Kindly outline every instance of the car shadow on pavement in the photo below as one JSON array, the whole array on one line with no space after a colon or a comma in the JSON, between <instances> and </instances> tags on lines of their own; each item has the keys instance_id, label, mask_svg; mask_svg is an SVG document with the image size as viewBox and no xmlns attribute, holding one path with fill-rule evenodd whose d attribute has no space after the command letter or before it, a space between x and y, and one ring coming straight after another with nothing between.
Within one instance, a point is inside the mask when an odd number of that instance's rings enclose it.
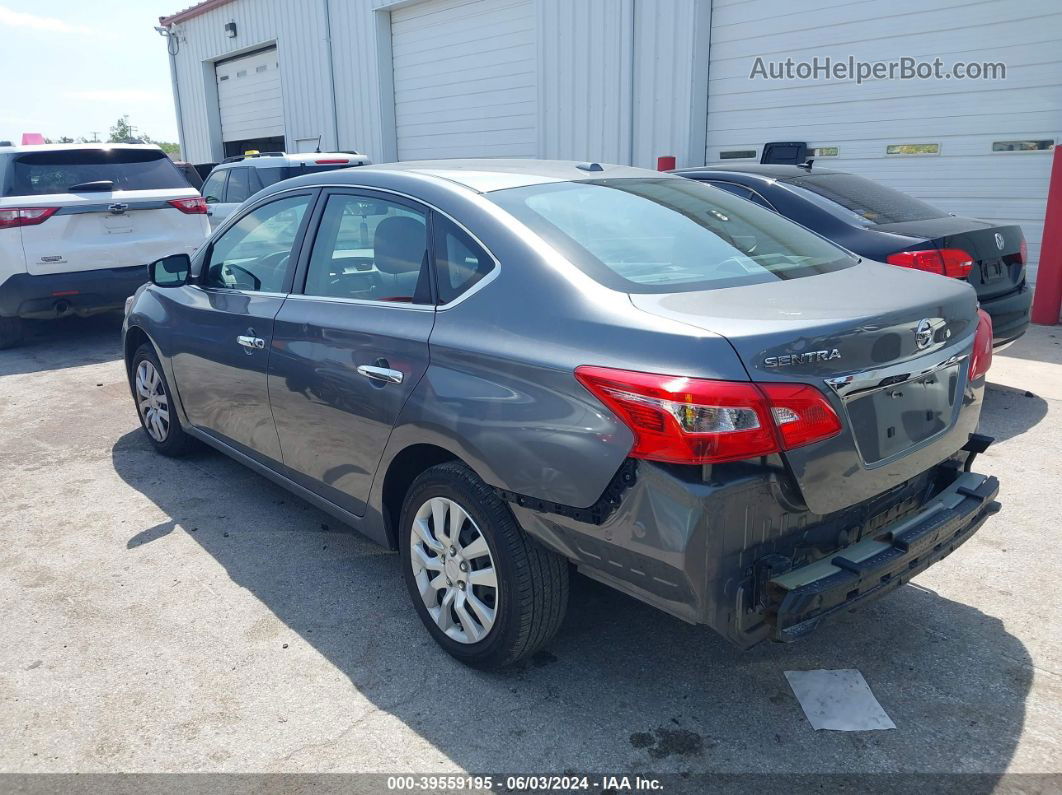
<instances>
[{"instance_id":1,"label":"car shadow on pavement","mask_svg":"<svg viewBox=\"0 0 1062 795\"><path fill-rule=\"evenodd\" d=\"M1021 730L1033 670L1027 650L995 617L917 586L908 586L857 613L842 615L797 645L764 644L742 653L705 628L691 626L580 576L575 578L567 619L558 637L525 664L496 674L467 670L431 642L411 607L396 554L385 551L251 471L217 453L204 449L181 461L158 457L138 429L121 437L111 450L114 470L131 487L150 499L168 518L128 539L130 554L175 532L188 534L242 587L332 664L378 709L391 714L464 769L475 772L581 772L678 774L691 783L703 773L982 773L962 785L968 792L990 792L1013 755ZM858 668L898 728L891 731L849 733L812 730L784 677L784 670ZM353 765L365 726L336 726L328 758L338 771ZM300 676L280 658L266 687L289 688ZM241 635L233 638L232 658L265 653ZM283 764L305 770L296 754Z\"/></svg>"},{"instance_id":2,"label":"car shadow on pavement","mask_svg":"<svg viewBox=\"0 0 1062 795\"><path fill-rule=\"evenodd\" d=\"M1006 440L1024 433L1034 427L1046 417L1048 410L1048 404L1044 399L1030 391L989 382L985 388L979 431L994 437L997 442Z\"/></svg>"},{"instance_id":3,"label":"car shadow on pavement","mask_svg":"<svg viewBox=\"0 0 1062 795\"><path fill-rule=\"evenodd\" d=\"M112 361L122 356L122 343L121 332L123 317L118 313L107 313L86 318L72 317L54 321L25 322L25 338L18 346L0 351L0 376L34 373Z\"/></svg>"}]
</instances>

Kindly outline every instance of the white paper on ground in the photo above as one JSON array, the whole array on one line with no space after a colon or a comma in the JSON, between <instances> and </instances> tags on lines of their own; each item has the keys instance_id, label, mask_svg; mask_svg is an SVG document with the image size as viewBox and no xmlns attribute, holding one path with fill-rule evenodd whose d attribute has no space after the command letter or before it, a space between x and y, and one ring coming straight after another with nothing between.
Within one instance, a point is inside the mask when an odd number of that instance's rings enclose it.
<instances>
[{"instance_id":1,"label":"white paper on ground","mask_svg":"<svg viewBox=\"0 0 1062 795\"><path fill-rule=\"evenodd\" d=\"M785 671L785 675L806 716L815 730L822 729L844 731L857 731L895 729L895 725L877 701L861 673L856 669Z\"/></svg>"}]
</instances>

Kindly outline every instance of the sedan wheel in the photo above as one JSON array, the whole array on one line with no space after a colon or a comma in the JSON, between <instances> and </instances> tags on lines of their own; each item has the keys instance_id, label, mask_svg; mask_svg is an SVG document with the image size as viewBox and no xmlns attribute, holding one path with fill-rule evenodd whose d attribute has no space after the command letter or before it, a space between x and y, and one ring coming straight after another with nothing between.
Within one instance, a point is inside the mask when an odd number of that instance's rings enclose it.
<instances>
[{"instance_id":1,"label":"sedan wheel","mask_svg":"<svg viewBox=\"0 0 1062 795\"><path fill-rule=\"evenodd\" d=\"M496 570L487 541L474 521L458 503L445 497L434 497L423 503L414 517L410 540L411 550L410 561L420 595L429 614L441 631L458 643L471 644L483 640L493 628L499 605L499 592Z\"/></svg>"},{"instance_id":2,"label":"sedan wheel","mask_svg":"<svg viewBox=\"0 0 1062 795\"><path fill-rule=\"evenodd\" d=\"M415 610L434 640L453 657L468 665L480 668L499 668L529 657L551 639L562 621L568 598L568 562L524 533L506 502L470 469L456 460L426 468L411 484L404 498L399 525L403 529L398 542L404 578Z\"/></svg>"},{"instance_id":3,"label":"sedan wheel","mask_svg":"<svg viewBox=\"0 0 1062 795\"><path fill-rule=\"evenodd\" d=\"M135 388L138 407L145 429L153 440L161 444L165 442L169 434L170 425L169 402L163 381L153 363L148 360L142 360L137 367L135 378Z\"/></svg>"}]
</instances>

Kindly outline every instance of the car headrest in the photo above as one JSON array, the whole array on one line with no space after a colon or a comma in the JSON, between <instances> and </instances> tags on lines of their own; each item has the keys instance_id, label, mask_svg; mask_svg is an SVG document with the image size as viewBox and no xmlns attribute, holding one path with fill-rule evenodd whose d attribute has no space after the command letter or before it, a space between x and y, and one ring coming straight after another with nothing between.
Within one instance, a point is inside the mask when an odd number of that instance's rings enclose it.
<instances>
[{"instance_id":1,"label":"car headrest","mask_svg":"<svg viewBox=\"0 0 1062 795\"><path fill-rule=\"evenodd\" d=\"M377 269L382 272L392 274L410 273L420 270L426 251L426 233L424 221L406 216L395 216L383 219L377 226L374 235L374 259Z\"/></svg>"}]
</instances>

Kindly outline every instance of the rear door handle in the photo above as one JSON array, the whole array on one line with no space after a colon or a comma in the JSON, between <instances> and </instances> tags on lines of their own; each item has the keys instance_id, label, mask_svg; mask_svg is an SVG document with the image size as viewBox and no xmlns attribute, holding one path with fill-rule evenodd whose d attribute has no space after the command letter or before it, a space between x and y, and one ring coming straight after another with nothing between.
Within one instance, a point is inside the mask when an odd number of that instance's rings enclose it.
<instances>
[{"instance_id":1,"label":"rear door handle","mask_svg":"<svg viewBox=\"0 0 1062 795\"><path fill-rule=\"evenodd\" d=\"M388 383L400 384L403 380L403 374L401 371L383 367L367 365L361 365L357 367L357 372L361 375L371 379Z\"/></svg>"},{"instance_id":2,"label":"rear door handle","mask_svg":"<svg viewBox=\"0 0 1062 795\"><path fill-rule=\"evenodd\" d=\"M265 340L254 336L246 335L239 335L236 339L237 343L243 347L251 351L256 350L261 350L265 348Z\"/></svg>"}]
</instances>

